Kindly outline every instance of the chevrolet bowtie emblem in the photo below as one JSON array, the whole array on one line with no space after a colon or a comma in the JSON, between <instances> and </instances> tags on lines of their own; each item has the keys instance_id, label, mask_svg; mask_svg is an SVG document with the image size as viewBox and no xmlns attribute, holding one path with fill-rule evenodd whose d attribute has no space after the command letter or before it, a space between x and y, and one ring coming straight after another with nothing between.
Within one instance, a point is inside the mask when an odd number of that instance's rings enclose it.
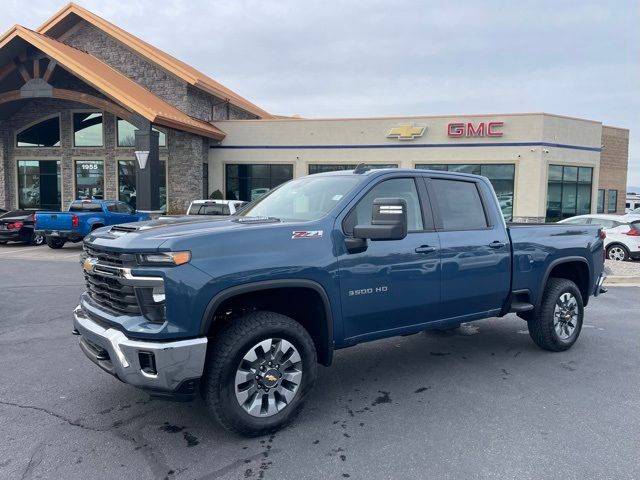
<instances>
[{"instance_id":1,"label":"chevrolet bowtie emblem","mask_svg":"<svg viewBox=\"0 0 640 480\"><path fill-rule=\"evenodd\" d=\"M423 135L427 127L422 126L408 125L403 125L391 128L387 136L389 138L396 138L400 140L412 140Z\"/></svg>"},{"instance_id":2,"label":"chevrolet bowtie emblem","mask_svg":"<svg viewBox=\"0 0 640 480\"><path fill-rule=\"evenodd\" d=\"M88 257L84 260L83 264L83 268L86 273L91 274L93 271L94 267L97 262L97 258Z\"/></svg>"},{"instance_id":3,"label":"chevrolet bowtie emblem","mask_svg":"<svg viewBox=\"0 0 640 480\"><path fill-rule=\"evenodd\" d=\"M277 377L273 375L269 374L265 376L265 379L270 382L275 382L277 381Z\"/></svg>"}]
</instances>

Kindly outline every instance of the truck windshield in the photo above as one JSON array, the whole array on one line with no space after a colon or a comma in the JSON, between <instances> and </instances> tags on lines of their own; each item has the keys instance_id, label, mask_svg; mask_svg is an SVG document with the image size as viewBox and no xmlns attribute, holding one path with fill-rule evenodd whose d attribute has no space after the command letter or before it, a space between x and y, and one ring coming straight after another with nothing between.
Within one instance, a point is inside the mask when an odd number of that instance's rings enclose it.
<instances>
[{"instance_id":1,"label":"truck windshield","mask_svg":"<svg viewBox=\"0 0 640 480\"><path fill-rule=\"evenodd\" d=\"M359 183L361 179L355 176L311 176L289 181L241 211L238 215L249 217L270 217L282 220L301 221L317 220L325 215L334 208L341 199Z\"/></svg>"}]
</instances>

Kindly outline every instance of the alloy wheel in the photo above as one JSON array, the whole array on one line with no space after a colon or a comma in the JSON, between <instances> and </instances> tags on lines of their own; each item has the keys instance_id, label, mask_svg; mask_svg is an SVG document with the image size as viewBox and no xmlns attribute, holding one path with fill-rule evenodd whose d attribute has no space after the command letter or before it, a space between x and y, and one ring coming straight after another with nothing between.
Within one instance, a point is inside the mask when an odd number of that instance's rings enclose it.
<instances>
[{"instance_id":1,"label":"alloy wheel","mask_svg":"<svg viewBox=\"0 0 640 480\"><path fill-rule=\"evenodd\" d=\"M576 299L570 292L564 292L557 300L554 310L554 328L557 335L563 340L567 340L573 334L576 329L578 320L578 304Z\"/></svg>"},{"instance_id":2,"label":"alloy wheel","mask_svg":"<svg viewBox=\"0 0 640 480\"><path fill-rule=\"evenodd\" d=\"M626 254L622 247L616 246L612 247L608 250L608 257L610 260L621 261L625 259L626 255Z\"/></svg>"},{"instance_id":3,"label":"alloy wheel","mask_svg":"<svg viewBox=\"0 0 640 480\"><path fill-rule=\"evenodd\" d=\"M302 363L300 354L293 344L285 339L269 338L258 343L249 349L243 357L237 369L235 377L235 395L240 406L250 415L256 417L271 417L286 408L296 396L302 380Z\"/></svg>"}]
</instances>

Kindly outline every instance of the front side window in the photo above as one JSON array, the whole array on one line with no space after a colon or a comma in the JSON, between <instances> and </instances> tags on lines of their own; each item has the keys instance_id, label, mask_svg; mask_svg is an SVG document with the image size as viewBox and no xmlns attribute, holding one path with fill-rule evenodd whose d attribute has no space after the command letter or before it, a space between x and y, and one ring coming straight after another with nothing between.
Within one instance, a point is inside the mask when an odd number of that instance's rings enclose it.
<instances>
[{"instance_id":1,"label":"front side window","mask_svg":"<svg viewBox=\"0 0 640 480\"><path fill-rule=\"evenodd\" d=\"M20 209L30 209L59 210L61 207L61 184L60 161L56 161L48 160L44 161L30 160L20 160L18 163L18 205Z\"/></svg>"},{"instance_id":2,"label":"front side window","mask_svg":"<svg viewBox=\"0 0 640 480\"><path fill-rule=\"evenodd\" d=\"M75 198L80 200L87 199L104 199L104 164L103 160L77 160L75 164L76 193Z\"/></svg>"},{"instance_id":3,"label":"front side window","mask_svg":"<svg viewBox=\"0 0 640 480\"><path fill-rule=\"evenodd\" d=\"M266 217L294 221L308 221L320 219L333 209L347 193L351 191L362 179L355 176L309 176L290 181L261 198L237 214L242 217Z\"/></svg>"},{"instance_id":4,"label":"front side window","mask_svg":"<svg viewBox=\"0 0 640 480\"><path fill-rule=\"evenodd\" d=\"M18 132L16 136L16 143L17 147L60 147L60 118L57 116L40 122L34 125L28 127Z\"/></svg>"},{"instance_id":5,"label":"front side window","mask_svg":"<svg viewBox=\"0 0 640 480\"><path fill-rule=\"evenodd\" d=\"M125 120L118 118L117 121L117 147L135 147L135 131L137 127ZM152 127L152 130L159 132L159 147L166 147L166 133L156 127Z\"/></svg>"},{"instance_id":6,"label":"front side window","mask_svg":"<svg viewBox=\"0 0 640 480\"><path fill-rule=\"evenodd\" d=\"M409 231L420 231L424 229L419 197L417 191L414 179L410 178L398 178L384 181L375 186L360 200L356 206L349 214L344 222L344 227L346 235L352 235L354 226L364 226L371 225L374 200L378 198L401 198L405 200L407 204L407 222Z\"/></svg>"},{"instance_id":7,"label":"front side window","mask_svg":"<svg viewBox=\"0 0 640 480\"><path fill-rule=\"evenodd\" d=\"M74 144L77 147L103 147L103 116L101 112L97 113L73 113L73 122Z\"/></svg>"},{"instance_id":8,"label":"front side window","mask_svg":"<svg viewBox=\"0 0 640 480\"><path fill-rule=\"evenodd\" d=\"M468 182L455 180L441 179L432 179L431 183L435 203L437 204L444 230L469 230L486 228L488 224L479 192L475 182Z\"/></svg>"},{"instance_id":9,"label":"front side window","mask_svg":"<svg viewBox=\"0 0 640 480\"><path fill-rule=\"evenodd\" d=\"M618 191L616 190L608 190L608 194L607 211L609 213L615 213L617 210L617 201Z\"/></svg>"}]
</instances>

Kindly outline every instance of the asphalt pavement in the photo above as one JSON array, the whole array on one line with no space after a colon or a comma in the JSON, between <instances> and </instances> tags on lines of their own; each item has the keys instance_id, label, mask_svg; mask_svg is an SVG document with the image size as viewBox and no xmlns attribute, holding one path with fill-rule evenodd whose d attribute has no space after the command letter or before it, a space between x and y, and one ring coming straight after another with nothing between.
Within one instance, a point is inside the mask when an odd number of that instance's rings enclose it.
<instances>
[{"instance_id":1,"label":"asphalt pavement","mask_svg":"<svg viewBox=\"0 0 640 480\"><path fill-rule=\"evenodd\" d=\"M616 287L587 306L584 329L576 345L566 353L548 353L537 348L527 335L526 324L515 316L480 321L454 332L428 333L379 341L336 352L334 366L320 369L318 383L296 423L272 436L250 440L226 432L210 419L201 401L183 404L156 400L102 372L83 355L71 333L71 313L83 288L76 244L55 252L43 247L0 246L0 479L245 479L462 479L489 478L640 479L640 287Z\"/></svg>"}]
</instances>

